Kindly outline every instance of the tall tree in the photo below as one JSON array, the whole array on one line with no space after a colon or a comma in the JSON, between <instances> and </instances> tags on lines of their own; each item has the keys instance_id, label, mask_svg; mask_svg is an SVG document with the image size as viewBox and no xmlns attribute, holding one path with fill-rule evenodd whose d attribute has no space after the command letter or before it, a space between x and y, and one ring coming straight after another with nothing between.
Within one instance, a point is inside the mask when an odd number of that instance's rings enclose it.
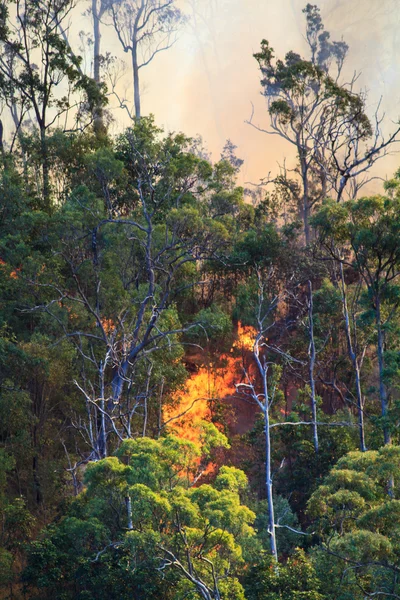
<instances>
[{"instance_id":1,"label":"tall tree","mask_svg":"<svg viewBox=\"0 0 400 600\"><path fill-rule=\"evenodd\" d=\"M262 40L260 52L254 55L260 67L262 94L266 97L271 129L266 129L254 124L252 115L249 124L268 135L278 135L293 146L298 162L297 172L301 183L300 212L303 220L306 245L310 242L310 226L309 221L313 206L334 192L338 200L342 199L346 186L353 181L353 196L370 178L368 172L371 166L384 155L399 133L398 127L386 141L381 135L381 121L376 112L374 126L367 115L364 95L355 93L354 88L357 77L348 84L341 82L341 74L348 50L346 42L330 42L330 34L324 29L319 10L315 5L308 4L303 11L306 17L306 38L310 52L310 58L303 58L297 53L290 50L283 59L275 59L273 50L267 40Z\"/></svg>"},{"instance_id":2,"label":"tall tree","mask_svg":"<svg viewBox=\"0 0 400 600\"><path fill-rule=\"evenodd\" d=\"M108 438L117 444L127 437L131 437L141 420L140 430L146 432L148 400L161 378L160 371L162 363L172 369L182 354L179 337L194 322L181 321L178 306L179 299L196 287L200 277L191 266L213 257L226 244L223 226L202 212L203 207L195 202L195 194L200 193L203 185L213 177L213 169L207 161L196 157L189 151L191 141L180 135L163 137L150 119L143 118L120 138L115 155L111 149L102 149L87 158L87 172L89 188L80 186L72 191L59 214L51 238L56 262L37 275L37 283L44 294L37 294L38 307L58 325L60 335L65 336L72 342L85 366L76 382L85 402L85 417L75 421L90 449L88 454L95 459L109 455Z\"/></svg>"},{"instance_id":3,"label":"tall tree","mask_svg":"<svg viewBox=\"0 0 400 600\"><path fill-rule=\"evenodd\" d=\"M59 33L59 25L63 23L73 9L73 2L69 0L51 0L45 4L31 0L17 0L13 2L7 0L0 6L1 12L0 43L2 50L0 58L0 69L2 93L9 98L12 106L21 105L21 115L31 114L37 128L40 142L41 172L41 187L44 207L49 211L51 203L51 185L49 156L47 135L50 127L55 124L59 125L61 116L66 124L72 107L74 108L73 120L81 118L83 113L78 108L82 106L80 100L72 97L75 92L86 91L86 101L93 102L93 90L89 78L83 77L79 67L80 59L72 56L65 41ZM17 125L21 127L21 118Z\"/></svg>"},{"instance_id":4,"label":"tall tree","mask_svg":"<svg viewBox=\"0 0 400 600\"><path fill-rule=\"evenodd\" d=\"M109 4L109 10L114 28L124 52L130 54L132 67L134 102L134 113L137 120L142 116L141 106L140 71L151 63L157 54L168 49L174 44L177 31L183 20L183 14L177 6L176 0L112 0Z\"/></svg>"},{"instance_id":5,"label":"tall tree","mask_svg":"<svg viewBox=\"0 0 400 600\"><path fill-rule=\"evenodd\" d=\"M388 415L389 401L385 369L385 351L391 324L398 310L400 289L396 281L400 275L400 198L396 196L391 198L377 196L348 202L341 205L328 200L315 216L313 223L317 227L323 247L339 265L348 265L362 278L366 287L369 307L375 323L376 337L376 355L378 363L379 387L384 443L389 444L391 440L390 428Z\"/></svg>"}]
</instances>

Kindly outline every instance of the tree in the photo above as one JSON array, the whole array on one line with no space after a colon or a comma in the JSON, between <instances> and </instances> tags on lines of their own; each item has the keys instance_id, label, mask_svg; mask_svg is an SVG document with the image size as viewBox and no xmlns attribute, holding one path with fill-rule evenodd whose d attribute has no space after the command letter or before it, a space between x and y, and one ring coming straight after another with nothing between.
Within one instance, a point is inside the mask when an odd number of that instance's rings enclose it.
<instances>
[{"instance_id":1,"label":"tree","mask_svg":"<svg viewBox=\"0 0 400 600\"><path fill-rule=\"evenodd\" d=\"M79 186L72 191L54 222L50 238L54 254L44 270L29 275L37 301L34 310L40 310L62 338L69 339L85 367L75 382L85 402L85 416L79 415L74 423L86 440L93 458L107 457L109 436L118 444L126 437L131 437L138 426L146 434L149 400L163 379L162 369L170 369L170 387L182 381L185 370L178 362L182 355L181 335L196 324L192 318L182 322L178 307L179 300L198 285L200 276L195 267L202 262L218 258L218 253L227 243L227 232L223 224L205 214L205 208L195 197L205 193L206 182L213 179L213 169L207 161L195 157L189 150L190 141L180 135L163 137L151 120L143 118L119 140L115 153L103 148L87 159L88 184L94 187Z\"/></svg>"},{"instance_id":2,"label":"tree","mask_svg":"<svg viewBox=\"0 0 400 600\"><path fill-rule=\"evenodd\" d=\"M348 183L366 172L380 156L384 155L391 143L395 141L399 128L385 141L381 134L381 121L377 115L374 128L366 113L365 98L353 91L355 80L348 85L340 83L340 76L348 50L346 42L331 42L329 33L325 30L317 7L308 3L303 11L306 16L306 37L311 55L308 61L293 51L287 53L284 60L274 60L273 50L267 40L262 40L260 52L255 54L261 73L262 93L266 98L272 128L267 130L253 124L253 114L249 123L264 133L280 136L293 146L296 151L301 188L301 208L306 245L310 242L309 220L313 206L329 195L332 189L336 191L338 202L342 198L344 190ZM367 180L355 184L357 191Z\"/></svg>"},{"instance_id":3,"label":"tree","mask_svg":"<svg viewBox=\"0 0 400 600\"><path fill-rule=\"evenodd\" d=\"M378 451L352 452L341 458L309 501L308 512L313 521L312 525L317 531L322 540L322 546L315 551L315 562L318 574L323 580L327 595L342 600L352 597L356 600L380 596L385 597L398 597L400 590L398 582L399 536L398 516L400 508L399 495L400 453L398 446L386 446ZM387 493L389 480L394 482L391 497Z\"/></svg>"},{"instance_id":4,"label":"tree","mask_svg":"<svg viewBox=\"0 0 400 600\"><path fill-rule=\"evenodd\" d=\"M192 487L199 468L199 458L217 445L226 444L226 438L210 425L206 425L202 448L169 435L157 441L146 438L124 441L117 455L89 465L85 477L88 490L73 503L68 515L58 524L48 529L43 538L31 545L25 582L40 588L44 598L71 598L85 588L89 598L105 598L111 584L118 590L123 582L127 589L122 592L122 598L139 597L147 599L161 597L170 598L169 591L173 585L173 597L196 596L208 600L244 600L243 590L236 577L247 548L255 544L254 513L241 502L240 497L247 487L247 479L243 472L231 467L222 467L213 485L205 484ZM65 582L61 590L58 583L60 568ZM97 588L99 573L103 573L103 588ZM70 552L71 542L76 554Z\"/></svg>"},{"instance_id":5,"label":"tree","mask_svg":"<svg viewBox=\"0 0 400 600\"><path fill-rule=\"evenodd\" d=\"M142 116L141 106L140 71L151 63L157 54L170 48L174 44L176 32L183 20L183 16L179 8L177 8L175 0L112 0L109 4L109 12L111 16L112 23L124 52L130 54L132 67L134 100L134 113L137 120Z\"/></svg>"},{"instance_id":6,"label":"tree","mask_svg":"<svg viewBox=\"0 0 400 600\"><path fill-rule=\"evenodd\" d=\"M388 418L389 401L385 370L385 342L388 338L391 323L397 310L399 289L396 281L400 273L400 246L399 242L400 220L400 201L398 197L384 197L379 196L347 202L341 206L332 201L327 201L312 221L319 233L319 241L330 257L340 265L348 265L361 277L366 287L369 307L375 323L376 337L376 354L378 363L379 383L379 395L381 406L382 423L385 445L391 442L390 425Z\"/></svg>"},{"instance_id":7,"label":"tree","mask_svg":"<svg viewBox=\"0 0 400 600\"><path fill-rule=\"evenodd\" d=\"M282 242L274 228L268 228L260 234L261 240L251 231L245 237L238 245L237 251L241 252L243 257L247 254L250 271L250 289L243 290L246 294L244 315L251 325L255 325L252 354L256 368L254 372L244 366L243 370L244 378L240 383L235 384L238 393L246 400L254 402L261 412L263 423L263 429L265 448L265 482L268 512L268 533L270 541L270 549L274 562L278 562L278 552L276 534L279 524L275 516L275 510L273 488L273 477L271 429L278 424L273 424L272 408L277 402L281 394L279 389L281 369L273 360L269 360L268 352L269 348L267 339L274 324L273 316L279 304L283 300L285 293L279 290L279 284L275 278L276 265L274 264ZM259 253L261 241L265 242L267 253Z\"/></svg>"},{"instance_id":8,"label":"tree","mask_svg":"<svg viewBox=\"0 0 400 600\"><path fill-rule=\"evenodd\" d=\"M85 90L87 100L89 105L96 100L99 92L92 89L89 78L82 76L79 66L79 59L71 55L67 45L58 32L59 26L68 17L73 5L70 0L57 1L53 0L44 4L32 1L16 0L15 5L7 0L1 7L1 18L0 43L3 51L0 60L1 89L3 96L9 99L18 131L22 124L22 118L27 114L32 115L38 131L41 169L41 189L44 207L48 212L51 207L51 188L50 165L47 136L49 128L58 123L62 117L67 124L71 108L75 108L74 118L79 120L83 115L78 108L83 106L79 100L70 100L73 94ZM16 105L20 106L20 119L16 117ZM57 89L63 83L63 94L57 94ZM12 18L16 18L17 26Z\"/></svg>"},{"instance_id":9,"label":"tree","mask_svg":"<svg viewBox=\"0 0 400 600\"><path fill-rule=\"evenodd\" d=\"M291 557L287 560L286 564L280 565L278 570L272 565L269 557L263 557L263 561L256 565L252 566L244 581L245 585L245 591L247 600L298 600L304 599L311 600L324 600L326 597L323 591L324 587L321 580L317 576L315 567L309 557L305 554L304 550L298 548Z\"/></svg>"}]
</instances>

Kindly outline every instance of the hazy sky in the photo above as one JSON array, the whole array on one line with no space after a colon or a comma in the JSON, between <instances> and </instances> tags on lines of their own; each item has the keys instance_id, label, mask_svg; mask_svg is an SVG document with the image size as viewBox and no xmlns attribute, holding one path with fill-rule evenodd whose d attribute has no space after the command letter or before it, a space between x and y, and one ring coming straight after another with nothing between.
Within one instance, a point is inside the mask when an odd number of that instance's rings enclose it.
<instances>
[{"instance_id":1,"label":"hazy sky","mask_svg":"<svg viewBox=\"0 0 400 600\"><path fill-rule=\"evenodd\" d=\"M224 142L229 137L238 147L238 155L245 160L243 179L255 181L270 171L274 172L290 152L286 142L257 132L244 122L251 114L251 102L255 105L255 121L267 127L268 121L264 100L260 95L259 75L256 62L251 55L258 50L262 38L268 39L279 57L290 49L306 53L307 49L304 39L304 19L301 11L305 4L305 0L182 0L182 5L192 17L173 49L158 56L152 65L142 72L143 82L142 108L144 114L154 113L158 123L164 125L167 130L181 130L190 135L201 134L214 160L218 158ZM399 65L400 53L400 0L320 0L321 14L332 39L344 39L350 46L346 73L349 77L356 70L362 72L359 82L361 87L368 90L368 104L372 114L379 99L383 97L382 106L386 113L387 129L400 115ZM400 163L400 156L393 156L382 164L381 175L390 174ZM103 50L118 48L108 28L103 35ZM113 127L120 128L122 116L119 110L114 116L119 122ZM126 84L131 94L130 77Z\"/></svg>"}]
</instances>

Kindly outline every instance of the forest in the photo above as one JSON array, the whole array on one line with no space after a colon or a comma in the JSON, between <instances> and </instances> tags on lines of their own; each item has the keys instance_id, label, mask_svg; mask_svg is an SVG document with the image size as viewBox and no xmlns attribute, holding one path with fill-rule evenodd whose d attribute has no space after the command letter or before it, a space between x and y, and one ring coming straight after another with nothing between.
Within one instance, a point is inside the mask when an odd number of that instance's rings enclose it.
<instances>
[{"instance_id":1,"label":"forest","mask_svg":"<svg viewBox=\"0 0 400 600\"><path fill-rule=\"evenodd\" d=\"M276 138L286 145L291 161L278 156L282 168L253 184L243 183L241 150L229 138L215 161L202 138L167 129L148 111L141 80L150 64L169 51L201 2L166 0L0 0L0 599L10 600L400 600L400 169L389 177L377 177L400 138L400 123L389 121L379 105L373 111L357 77L344 75L351 50L344 39L332 39L319 7L308 3L298 15L307 49L303 56L287 42L286 54L277 54L267 39L258 40L253 62L265 113L253 110L246 124L273 151ZM106 45L109 30L127 61L131 84L126 96L118 82L119 60ZM84 18L91 29L79 46L70 31L71 23ZM129 124L115 129L122 114Z\"/></svg>"}]
</instances>

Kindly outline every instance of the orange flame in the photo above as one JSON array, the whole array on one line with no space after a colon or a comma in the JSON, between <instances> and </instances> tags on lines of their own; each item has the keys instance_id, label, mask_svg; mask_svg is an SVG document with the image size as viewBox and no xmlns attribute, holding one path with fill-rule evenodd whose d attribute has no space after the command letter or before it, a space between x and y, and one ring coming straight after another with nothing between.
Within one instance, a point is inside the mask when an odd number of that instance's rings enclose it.
<instances>
[{"instance_id":1,"label":"orange flame","mask_svg":"<svg viewBox=\"0 0 400 600\"><path fill-rule=\"evenodd\" d=\"M239 323L237 337L229 353L221 355L221 363L225 366L216 368L211 365L200 368L194 375L187 380L185 392L176 394L174 408L168 407L164 412L164 419L176 435L198 444L200 436L200 425L202 421L209 421L211 417L209 401L213 399L222 399L235 393L235 387L241 368L241 358L236 350L249 351L253 349L256 332L253 327L246 327Z\"/></svg>"}]
</instances>

